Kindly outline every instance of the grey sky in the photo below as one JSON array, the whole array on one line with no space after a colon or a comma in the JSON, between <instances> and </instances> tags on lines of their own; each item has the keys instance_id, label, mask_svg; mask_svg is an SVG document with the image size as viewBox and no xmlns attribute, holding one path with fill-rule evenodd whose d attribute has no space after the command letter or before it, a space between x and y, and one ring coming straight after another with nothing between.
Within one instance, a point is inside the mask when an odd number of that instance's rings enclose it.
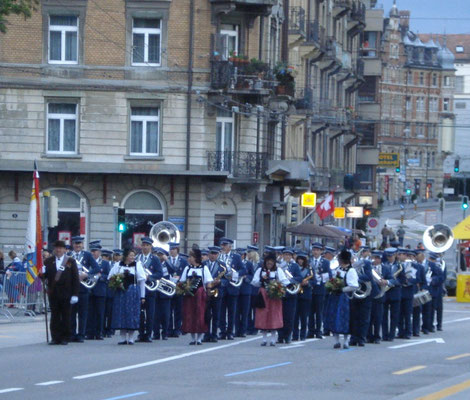
<instances>
[{"instance_id":1,"label":"grey sky","mask_svg":"<svg viewBox=\"0 0 470 400\"><path fill-rule=\"evenodd\" d=\"M411 11L411 30L415 32L424 33L466 33L470 34L470 0L397 0L398 9L407 9ZM393 4L393 0L379 0L377 4L383 4L386 17Z\"/></svg>"}]
</instances>

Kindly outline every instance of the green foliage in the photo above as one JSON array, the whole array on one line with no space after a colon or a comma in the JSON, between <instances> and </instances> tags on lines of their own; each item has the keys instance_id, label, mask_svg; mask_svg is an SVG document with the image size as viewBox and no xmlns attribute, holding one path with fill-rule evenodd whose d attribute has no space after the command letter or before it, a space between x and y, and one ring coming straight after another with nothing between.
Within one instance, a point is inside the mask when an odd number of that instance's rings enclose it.
<instances>
[{"instance_id":1,"label":"green foliage","mask_svg":"<svg viewBox=\"0 0 470 400\"><path fill-rule=\"evenodd\" d=\"M12 14L24 16L25 19L32 17L32 12L37 10L36 7L39 3L39 0L0 0L0 32L5 33L7 30L7 26L8 22L6 17Z\"/></svg>"}]
</instances>

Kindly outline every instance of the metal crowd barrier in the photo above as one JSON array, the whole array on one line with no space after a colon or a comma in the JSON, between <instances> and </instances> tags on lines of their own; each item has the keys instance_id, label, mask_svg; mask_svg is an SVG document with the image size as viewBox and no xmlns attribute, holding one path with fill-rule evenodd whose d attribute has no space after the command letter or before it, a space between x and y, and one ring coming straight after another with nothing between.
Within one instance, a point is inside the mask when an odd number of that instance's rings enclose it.
<instances>
[{"instance_id":1,"label":"metal crowd barrier","mask_svg":"<svg viewBox=\"0 0 470 400\"><path fill-rule=\"evenodd\" d=\"M26 272L16 272L8 271L3 277L2 285L0 295L0 315L12 320L16 317L23 316L36 316L44 311L44 307L42 289L42 282L38 277L31 285L27 285Z\"/></svg>"}]
</instances>

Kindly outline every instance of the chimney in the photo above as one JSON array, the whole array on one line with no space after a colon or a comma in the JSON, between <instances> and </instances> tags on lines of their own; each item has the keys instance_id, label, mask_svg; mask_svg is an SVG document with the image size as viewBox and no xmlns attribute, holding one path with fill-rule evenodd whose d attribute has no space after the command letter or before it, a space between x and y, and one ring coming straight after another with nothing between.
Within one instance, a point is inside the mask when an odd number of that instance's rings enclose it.
<instances>
[{"instance_id":1,"label":"chimney","mask_svg":"<svg viewBox=\"0 0 470 400\"><path fill-rule=\"evenodd\" d=\"M410 15L410 11L408 10L400 10L399 12L400 20L400 24L404 30L408 30L409 28Z\"/></svg>"}]
</instances>

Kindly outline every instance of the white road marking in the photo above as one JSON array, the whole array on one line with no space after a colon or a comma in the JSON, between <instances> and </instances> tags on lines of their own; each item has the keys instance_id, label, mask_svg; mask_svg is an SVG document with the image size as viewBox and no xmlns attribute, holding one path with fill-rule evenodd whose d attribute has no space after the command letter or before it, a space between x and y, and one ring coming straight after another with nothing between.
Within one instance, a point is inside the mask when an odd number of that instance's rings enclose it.
<instances>
[{"instance_id":1,"label":"white road marking","mask_svg":"<svg viewBox=\"0 0 470 400\"><path fill-rule=\"evenodd\" d=\"M311 338L313 339L309 339L302 341L297 341L297 342L286 345L287 346L277 347L280 349L289 349L301 347L304 347L305 343L307 343L322 340L317 338Z\"/></svg>"},{"instance_id":2,"label":"white road marking","mask_svg":"<svg viewBox=\"0 0 470 400\"><path fill-rule=\"evenodd\" d=\"M0 390L0 394L12 392L17 391L24 390L24 388L10 388L6 389Z\"/></svg>"},{"instance_id":3,"label":"white road marking","mask_svg":"<svg viewBox=\"0 0 470 400\"><path fill-rule=\"evenodd\" d=\"M291 349L303 347L305 346L303 344L299 344L297 345L289 345L281 347L278 348L283 350L286 349Z\"/></svg>"},{"instance_id":4,"label":"white road marking","mask_svg":"<svg viewBox=\"0 0 470 400\"><path fill-rule=\"evenodd\" d=\"M397 349L404 348L417 345L429 343L433 342L442 344L445 343L444 339L440 338L436 338L432 339L426 339L409 341L408 343L400 345L392 346L387 347L390 349Z\"/></svg>"},{"instance_id":5,"label":"white road marking","mask_svg":"<svg viewBox=\"0 0 470 400\"><path fill-rule=\"evenodd\" d=\"M452 323L461 322L465 321L470 320L470 317L466 317L468 318L462 318L454 320L447 321L443 321L443 324L447 324Z\"/></svg>"},{"instance_id":6,"label":"white road marking","mask_svg":"<svg viewBox=\"0 0 470 400\"><path fill-rule=\"evenodd\" d=\"M446 309L445 312L448 313L470 313L470 311L454 310L450 310Z\"/></svg>"},{"instance_id":7,"label":"white road marking","mask_svg":"<svg viewBox=\"0 0 470 400\"><path fill-rule=\"evenodd\" d=\"M45 382L37 383L34 385L41 386L46 386L58 384L65 382L63 381L58 380L56 381L49 381Z\"/></svg>"},{"instance_id":8,"label":"white road marking","mask_svg":"<svg viewBox=\"0 0 470 400\"><path fill-rule=\"evenodd\" d=\"M124 367L101 371L89 374L73 377L73 379L77 379L79 380L91 378L131 370L159 364L163 363L177 360L196 355L202 354L235 346L253 341L258 340L262 338L262 336L258 336L256 337L223 345L214 347L212 347L201 350L190 352L155 360L137 364L135 364Z\"/></svg>"},{"instance_id":9,"label":"white road marking","mask_svg":"<svg viewBox=\"0 0 470 400\"><path fill-rule=\"evenodd\" d=\"M255 386L264 386L268 387L277 386L284 386L288 385L286 383L274 382L250 382L238 381L234 381L232 382L228 382L226 383L236 385Z\"/></svg>"}]
</instances>

